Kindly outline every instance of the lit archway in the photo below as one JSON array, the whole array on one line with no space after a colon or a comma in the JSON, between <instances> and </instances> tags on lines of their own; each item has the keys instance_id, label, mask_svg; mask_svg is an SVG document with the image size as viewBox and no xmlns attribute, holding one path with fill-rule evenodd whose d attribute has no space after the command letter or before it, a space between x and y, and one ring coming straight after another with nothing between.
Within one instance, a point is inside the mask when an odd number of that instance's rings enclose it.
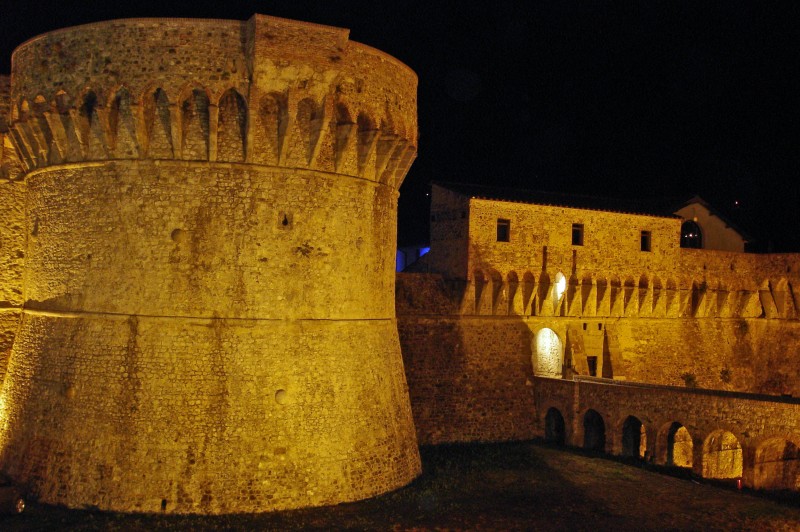
<instances>
[{"instance_id":1,"label":"lit archway","mask_svg":"<svg viewBox=\"0 0 800 532\"><path fill-rule=\"evenodd\" d=\"M687 429L679 423L675 422L670 427L667 436L667 465L685 468L691 468L693 461L693 444L691 436Z\"/></svg>"},{"instance_id":2,"label":"lit archway","mask_svg":"<svg viewBox=\"0 0 800 532\"><path fill-rule=\"evenodd\" d=\"M703 446L703 470L702 474L704 478L719 479L729 479L742 477L742 461L743 455L741 445L735 435L728 431L720 430L714 432L707 437Z\"/></svg>"},{"instance_id":3,"label":"lit archway","mask_svg":"<svg viewBox=\"0 0 800 532\"><path fill-rule=\"evenodd\" d=\"M545 440L548 442L563 446L565 443L565 424L563 416L558 409L552 407L548 409L545 420Z\"/></svg>"},{"instance_id":4,"label":"lit archway","mask_svg":"<svg viewBox=\"0 0 800 532\"><path fill-rule=\"evenodd\" d=\"M535 333L535 346L533 358L533 368L535 376L558 378L562 377L563 351L562 341L552 329L544 328Z\"/></svg>"},{"instance_id":5,"label":"lit archway","mask_svg":"<svg viewBox=\"0 0 800 532\"><path fill-rule=\"evenodd\" d=\"M584 449L591 451L601 452L605 452L605 424L602 417L597 411L591 409L586 412L583 419L584 433Z\"/></svg>"},{"instance_id":6,"label":"lit archway","mask_svg":"<svg viewBox=\"0 0 800 532\"><path fill-rule=\"evenodd\" d=\"M754 478L754 487L758 489L777 490L791 490L796 491L800 490L800 448L793 442L780 438L774 438L762 443L756 450L754 467L755 471Z\"/></svg>"},{"instance_id":7,"label":"lit archway","mask_svg":"<svg viewBox=\"0 0 800 532\"><path fill-rule=\"evenodd\" d=\"M639 419L633 416L628 416L623 424L622 437L622 452L623 456L639 458L644 458L646 453L647 443L645 426Z\"/></svg>"}]
</instances>

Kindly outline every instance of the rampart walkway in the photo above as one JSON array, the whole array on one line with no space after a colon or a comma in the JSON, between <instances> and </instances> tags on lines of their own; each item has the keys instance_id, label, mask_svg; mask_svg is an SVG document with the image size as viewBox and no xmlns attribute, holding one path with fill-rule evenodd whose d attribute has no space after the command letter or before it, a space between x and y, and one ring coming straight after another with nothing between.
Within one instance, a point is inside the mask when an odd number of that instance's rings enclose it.
<instances>
[{"instance_id":1,"label":"rampart walkway","mask_svg":"<svg viewBox=\"0 0 800 532\"><path fill-rule=\"evenodd\" d=\"M691 468L694 473L705 478L733 479L740 478L745 486L756 488L800 490L800 398L767 396L743 393L653 385L592 378L565 380L536 377L535 388L538 420L549 440L619 455L635 456L660 464Z\"/></svg>"}]
</instances>

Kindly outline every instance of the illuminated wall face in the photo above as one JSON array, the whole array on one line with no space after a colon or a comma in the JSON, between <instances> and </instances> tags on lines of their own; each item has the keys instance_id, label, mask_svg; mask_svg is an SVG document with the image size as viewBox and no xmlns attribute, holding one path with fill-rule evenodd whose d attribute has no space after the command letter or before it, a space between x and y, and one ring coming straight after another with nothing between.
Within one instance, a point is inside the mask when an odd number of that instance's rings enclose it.
<instances>
[{"instance_id":1,"label":"illuminated wall face","mask_svg":"<svg viewBox=\"0 0 800 532\"><path fill-rule=\"evenodd\" d=\"M560 338L552 329L544 328L537 333L535 339L535 345L533 362L534 374L540 376L558 378L562 378L563 348Z\"/></svg>"},{"instance_id":2,"label":"illuminated wall face","mask_svg":"<svg viewBox=\"0 0 800 532\"><path fill-rule=\"evenodd\" d=\"M562 298L566 290L567 283L564 275L559 271L555 277L553 292L554 302L553 300L554 308Z\"/></svg>"},{"instance_id":3,"label":"illuminated wall face","mask_svg":"<svg viewBox=\"0 0 800 532\"><path fill-rule=\"evenodd\" d=\"M713 478L724 479L742 477L743 460L742 448L735 435L726 431L712 433L706 441L704 445L703 466L703 478Z\"/></svg>"},{"instance_id":4,"label":"illuminated wall face","mask_svg":"<svg viewBox=\"0 0 800 532\"><path fill-rule=\"evenodd\" d=\"M676 431L673 438L672 457L672 465L678 467L691 468L693 459L693 444L691 436L687 429L681 425Z\"/></svg>"}]
</instances>

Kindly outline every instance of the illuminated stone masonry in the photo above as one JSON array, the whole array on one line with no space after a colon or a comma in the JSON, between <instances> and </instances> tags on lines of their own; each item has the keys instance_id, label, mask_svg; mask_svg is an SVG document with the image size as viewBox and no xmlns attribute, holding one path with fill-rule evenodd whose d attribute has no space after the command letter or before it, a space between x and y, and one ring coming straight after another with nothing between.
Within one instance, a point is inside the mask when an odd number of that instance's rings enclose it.
<instances>
[{"instance_id":1,"label":"illuminated stone masonry","mask_svg":"<svg viewBox=\"0 0 800 532\"><path fill-rule=\"evenodd\" d=\"M408 67L382 52L348 40L348 30L257 15L247 21L144 19L110 21L56 31L32 39L14 51L11 92L4 77L0 85L3 188L3 226L4 296L9 310L1 340L7 348L19 322L0 397L0 458L3 470L47 503L122 511L194 513L256 512L359 500L406 485L421 471L395 320L393 257L398 189L416 154L416 76Z\"/></svg>"},{"instance_id":2,"label":"illuminated stone masonry","mask_svg":"<svg viewBox=\"0 0 800 532\"><path fill-rule=\"evenodd\" d=\"M431 249L415 267L418 273L398 273L396 300L399 332L418 438L421 444L546 438L559 442L693 469L706 478L741 478L747 487L800 490L800 254L759 255L715 249L680 248L683 219L679 216L615 210L607 202L595 207L532 201L494 197L479 187L443 184L432 187ZM742 247L741 236L727 234L727 226L708 231L708 224L725 222L697 215L708 242L727 248ZM702 213L700 205L686 210Z\"/></svg>"}]
</instances>

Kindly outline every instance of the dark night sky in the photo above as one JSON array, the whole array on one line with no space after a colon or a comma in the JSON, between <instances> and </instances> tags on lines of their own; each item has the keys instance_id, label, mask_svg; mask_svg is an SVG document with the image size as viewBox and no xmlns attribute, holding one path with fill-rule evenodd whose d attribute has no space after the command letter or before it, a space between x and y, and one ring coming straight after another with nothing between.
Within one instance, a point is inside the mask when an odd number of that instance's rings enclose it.
<instances>
[{"instance_id":1,"label":"dark night sky","mask_svg":"<svg viewBox=\"0 0 800 532\"><path fill-rule=\"evenodd\" d=\"M430 180L449 180L618 197L687 196L697 194L724 210L738 200L742 206L731 215L765 246L772 239L774 250L800 250L800 43L800 4L787 3L650 1L638 3L582 0L467 2L425 0L354 2L283 0L270 2L218 1L175 2L146 0L127 2L0 0L0 72L8 72L11 49L34 35L61 27L115 18L154 16L248 19L254 12L349 28L351 39L383 50L408 64L419 76L420 152L401 191L400 238L406 242L426 239L426 188Z\"/></svg>"}]
</instances>

